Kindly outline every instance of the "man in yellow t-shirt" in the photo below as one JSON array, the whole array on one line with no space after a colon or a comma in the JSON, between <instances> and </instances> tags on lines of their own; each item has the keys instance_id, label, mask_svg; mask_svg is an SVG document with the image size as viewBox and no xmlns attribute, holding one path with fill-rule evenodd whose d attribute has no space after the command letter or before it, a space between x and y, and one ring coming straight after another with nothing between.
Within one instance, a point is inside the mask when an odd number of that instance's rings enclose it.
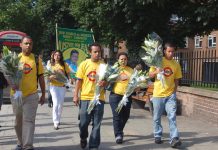
<instances>
[{"instance_id":1,"label":"man in yellow t-shirt","mask_svg":"<svg viewBox=\"0 0 218 150\"><path fill-rule=\"evenodd\" d=\"M21 57L20 62L22 62L23 66L23 74L22 78L21 83L19 86L19 90L21 90L23 98L22 99L23 103L22 107L22 111L17 111L14 102L13 95L14 91L18 90L18 87L13 86L12 89L11 96L11 100L13 108L14 114L16 115L15 124L15 129L18 140L17 143L16 150L29 150L33 149L33 142L35 126L35 121L36 113L38 105L38 101L42 106L44 104L45 98L45 83L43 74L44 72L42 64L42 60L39 58L37 64L36 62L34 54L31 53L33 44L32 39L31 37L27 36L26 36L22 38L20 45L22 51L23 52L18 55ZM38 83L37 79L37 75L38 77L40 86L42 93L40 100L38 95L37 88Z\"/></svg>"},{"instance_id":2,"label":"man in yellow t-shirt","mask_svg":"<svg viewBox=\"0 0 218 150\"><path fill-rule=\"evenodd\" d=\"M170 146L174 148L181 145L181 142L179 138L179 135L176 123L176 111L177 107L176 94L178 83L180 78L182 78L181 68L178 62L177 62L173 59L173 55L175 50L175 46L171 43L166 43L164 49L164 56L162 62L162 68L159 68L151 67L149 72L149 76L153 78L155 77L153 96L152 101L154 110L153 113L154 133L155 143L157 144L161 144L162 142L161 138L163 130L162 128L161 121L161 117L164 111L165 110L166 110L168 119L169 120L170 136ZM164 76L164 85L163 87L161 81L157 79L157 74L161 72L163 72Z\"/></svg>"},{"instance_id":3,"label":"man in yellow t-shirt","mask_svg":"<svg viewBox=\"0 0 218 150\"><path fill-rule=\"evenodd\" d=\"M92 118L93 123L93 127L90 135L89 142L89 149L98 149L98 148L100 144L100 130L101 122L103 117L104 109L104 103L105 99L104 95L104 91L101 92L100 97L101 104L97 104L94 108L90 114L88 114L87 109L91 100L93 101L96 84L96 72L100 64L100 63L104 63L100 60L101 56L101 47L98 43L93 43L93 44L89 46L89 52L91 56L91 59L88 59L82 62L79 67L76 74L77 79L74 93L73 102L78 106L79 104L80 108L79 114L80 120L79 126L80 132L80 145L83 149L87 146L88 128L89 124ZM104 86L106 82L102 81L98 83L100 86ZM81 99L79 102L79 93L81 95Z\"/></svg>"}]
</instances>

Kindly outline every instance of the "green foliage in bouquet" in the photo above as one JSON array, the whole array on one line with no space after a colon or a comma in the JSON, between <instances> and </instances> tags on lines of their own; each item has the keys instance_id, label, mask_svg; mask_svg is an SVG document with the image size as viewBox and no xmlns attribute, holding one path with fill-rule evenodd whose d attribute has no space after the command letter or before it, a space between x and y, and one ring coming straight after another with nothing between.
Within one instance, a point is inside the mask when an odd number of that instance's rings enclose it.
<instances>
[{"instance_id":1,"label":"green foliage in bouquet","mask_svg":"<svg viewBox=\"0 0 218 150\"><path fill-rule=\"evenodd\" d=\"M120 113L120 112L122 109L124 105L125 107L128 102L128 97L133 93L136 88L143 88L147 87L150 83L150 79L146 71L145 72L136 70L134 70L134 71L130 78L124 95L122 99L119 103L117 109L116 107L116 112Z\"/></svg>"},{"instance_id":2,"label":"green foliage in bouquet","mask_svg":"<svg viewBox=\"0 0 218 150\"><path fill-rule=\"evenodd\" d=\"M3 57L1 63L1 69L4 74L6 78L11 78L7 80L9 80L9 82L13 82L11 84L19 85L19 83L22 77L23 71L23 64L19 62L21 57L20 57L15 53L17 52L12 52L5 46L3 46ZM12 79L14 80L11 80Z\"/></svg>"},{"instance_id":3,"label":"green foliage in bouquet","mask_svg":"<svg viewBox=\"0 0 218 150\"><path fill-rule=\"evenodd\" d=\"M162 66L162 59L163 55L162 42L161 38L155 33L152 33L147 36L144 41L144 45L142 47L145 52L145 53L140 55L141 59L149 66L155 66L161 68Z\"/></svg>"},{"instance_id":4,"label":"green foliage in bouquet","mask_svg":"<svg viewBox=\"0 0 218 150\"><path fill-rule=\"evenodd\" d=\"M52 76L50 75L55 75L55 80L62 83L68 83L69 82L68 79L64 73L59 71L54 71L48 70L46 69L44 73L44 76L47 77Z\"/></svg>"}]
</instances>

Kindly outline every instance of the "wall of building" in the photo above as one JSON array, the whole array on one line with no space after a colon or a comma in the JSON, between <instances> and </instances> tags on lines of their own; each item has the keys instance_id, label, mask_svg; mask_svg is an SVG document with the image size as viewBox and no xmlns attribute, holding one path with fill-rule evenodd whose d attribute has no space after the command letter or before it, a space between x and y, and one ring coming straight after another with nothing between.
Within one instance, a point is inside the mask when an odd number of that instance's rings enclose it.
<instances>
[{"instance_id":1,"label":"wall of building","mask_svg":"<svg viewBox=\"0 0 218 150\"><path fill-rule=\"evenodd\" d=\"M181 114L185 116L193 117L198 118L206 122L210 122L214 124L218 125L218 93L217 91L213 91L196 88L194 88L182 86L178 88L177 97L180 103L181 107Z\"/></svg>"},{"instance_id":2,"label":"wall of building","mask_svg":"<svg viewBox=\"0 0 218 150\"><path fill-rule=\"evenodd\" d=\"M206 35L202 36L202 47L200 48L196 48L195 45L195 37L189 37L188 40L187 47L185 48L179 48L178 51L203 51L201 50L206 51L212 49L216 49L218 52L218 41L217 43L218 39L218 29L217 31L213 31L209 34L211 35L215 35L216 37L216 47L208 47L208 36L210 35ZM218 54L217 52L217 56L218 58Z\"/></svg>"}]
</instances>

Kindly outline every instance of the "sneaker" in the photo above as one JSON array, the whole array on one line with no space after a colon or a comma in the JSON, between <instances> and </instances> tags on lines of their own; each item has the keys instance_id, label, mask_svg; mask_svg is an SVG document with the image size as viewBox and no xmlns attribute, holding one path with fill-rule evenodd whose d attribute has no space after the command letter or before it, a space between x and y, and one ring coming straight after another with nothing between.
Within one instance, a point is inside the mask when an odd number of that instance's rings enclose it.
<instances>
[{"instance_id":1,"label":"sneaker","mask_svg":"<svg viewBox=\"0 0 218 150\"><path fill-rule=\"evenodd\" d=\"M115 139L117 144L122 144L123 142L123 137L120 135L118 135Z\"/></svg>"},{"instance_id":2,"label":"sneaker","mask_svg":"<svg viewBox=\"0 0 218 150\"><path fill-rule=\"evenodd\" d=\"M182 144L181 140L177 137L176 137L174 138L173 138L170 144L172 148L175 148L181 145Z\"/></svg>"},{"instance_id":3,"label":"sneaker","mask_svg":"<svg viewBox=\"0 0 218 150\"><path fill-rule=\"evenodd\" d=\"M59 128L58 125L54 126L55 131L56 130L60 129Z\"/></svg>"},{"instance_id":4,"label":"sneaker","mask_svg":"<svg viewBox=\"0 0 218 150\"><path fill-rule=\"evenodd\" d=\"M85 149L87 145L87 140L85 139L81 139L80 141L80 145L82 149Z\"/></svg>"},{"instance_id":5,"label":"sneaker","mask_svg":"<svg viewBox=\"0 0 218 150\"><path fill-rule=\"evenodd\" d=\"M162 141L160 137L155 137L155 143L158 144L162 144Z\"/></svg>"},{"instance_id":6,"label":"sneaker","mask_svg":"<svg viewBox=\"0 0 218 150\"><path fill-rule=\"evenodd\" d=\"M15 148L15 150L22 150L22 146L21 145L17 145Z\"/></svg>"}]
</instances>

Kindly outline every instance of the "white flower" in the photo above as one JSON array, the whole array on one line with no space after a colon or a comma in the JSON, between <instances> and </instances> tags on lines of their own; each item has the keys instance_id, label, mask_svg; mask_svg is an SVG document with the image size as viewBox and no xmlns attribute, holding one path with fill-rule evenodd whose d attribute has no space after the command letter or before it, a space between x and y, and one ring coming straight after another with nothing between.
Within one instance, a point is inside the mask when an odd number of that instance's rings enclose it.
<instances>
[{"instance_id":1,"label":"white flower","mask_svg":"<svg viewBox=\"0 0 218 150\"><path fill-rule=\"evenodd\" d=\"M98 70L97 74L99 78L99 81L103 80L108 66L107 64L100 64Z\"/></svg>"}]
</instances>

